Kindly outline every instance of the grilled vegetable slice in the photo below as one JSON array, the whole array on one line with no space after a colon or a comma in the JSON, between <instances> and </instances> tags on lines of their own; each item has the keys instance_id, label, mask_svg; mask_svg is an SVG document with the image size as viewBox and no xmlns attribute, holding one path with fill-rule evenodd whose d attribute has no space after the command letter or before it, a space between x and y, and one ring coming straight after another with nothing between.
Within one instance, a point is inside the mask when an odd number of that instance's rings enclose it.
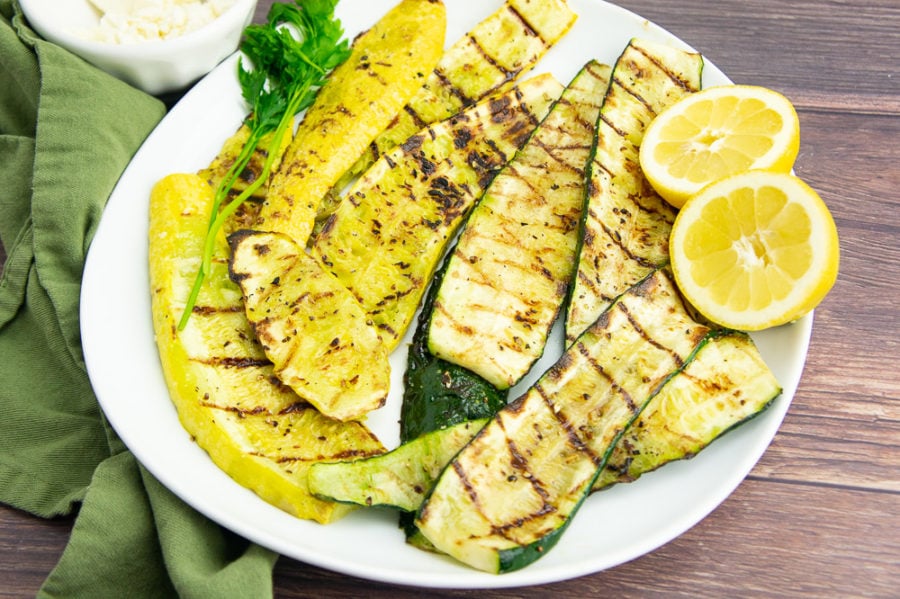
<instances>
[{"instance_id":1,"label":"grilled vegetable slice","mask_svg":"<svg viewBox=\"0 0 900 599\"><path fill-rule=\"evenodd\" d=\"M543 353L545 342L561 306L573 268L584 189L584 169L591 147L597 115L609 78L609 67L592 61L579 72L522 149L496 177L472 213L449 260L431 316L427 348L434 356L470 369L500 389L507 389L519 381Z\"/></svg>"},{"instance_id":2,"label":"grilled vegetable slice","mask_svg":"<svg viewBox=\"0 0 900 599\"><path fill-rule=\"evenodd\" d=\"M305 244L311 232L320 200L346 170L356 161L376 135L384 129L408 100L423 84L425 75L437 62L443 52L446 18L444 3L437 0L402 0L371 28L355 39L350 57L332 73L306 114L278 170L272 178L257 228L285 233L299 244Z\"/></svg>"},{"instance_id":3,"label":"grilled vegetable slice","mask_svg":"<svg viewBox=\"0 0 900 599\"><path fill-rule=\"evenodd\" d=\"M507 0L504 5L458 40L444 53L422 87L390 124L370 145L366 152L342 178L322 204L318 218L322 221L333 212L339 200L339 192L383 154L400 144L425 126L448 118L462 109L505 87L522 74L532 69L543 55L567 33L577 18L565 0L534 2L527 0Z\"/></svg>"},{"instance_id":4,"label":"grilled vegetable slice","mask_svg":"<svg viewBox=\"0 0 900 599\"><path fill-rule=\"evenodd\" d=\"M709 336L682 370L670 378L619 440L593 487L594 492L620 482L628 482L671 461L693 457L715 439L759 414L781 393L780 385L762 359L751 338L746 333L725 330ZM368 506L381 505L412 511L418 508L440 471L485 424L488 419L480 419L433 431L386 454L349 462L315 464L310 471L310 489L319 496Z\"/></svg>"},{"instance_id":5,"label":"grilled vegetable slice","mask_svg":"<svg viewBox=\"0 0 900 599\"><path fill-rule=\"evenodd\" d=\"M507 395L476 374L464 368L433 356L427 349L428 323L432 314L435 297L447 265L446 261L435 275L424 300L415 332L407 354L407 368L405 372L400 423L400 442L405 443L431 432L471 420L490 417L506 404Z\"/></svg>"},{"instance_id":6,"label":"grilled vegetable slice","mask_svg":"<svg viewBox=\"0 0 900 599\"><path fill-rule=\"evenodd\" d=\"M610 86L601 108L594 153L588 168L589 176L582 227L583 231L576 275L572 287L566 318L566 337L570 343L598 317L614 298L668 260L668 237L676 211L656 193L642 175L639 164L639 150L644 131L654 116L683 96L699 89L703 62L700 55L655 42L633 38L615 64Z\"/></svg>"},{"instance_id":7,"label":"grilled vegetable slice","mask_svg":"<svg viewBox=\"0 0 900 599\"><path fill-rule=\"evenodd\" d=\"M501 572L516 570L534 561L553 546L588 493L614 444L647 402L669 378L687 363L710 330L691 319L667 274L657 270L618 299L528 391L499 412L447 466L419 511L415 522L423 534L438 549L482 571Z\"/></svg>"},{"instance_id":8,"label":"grilled vegetable slice","mask_svg":"<svg viewBox=\"0 0 900 599\"><path fill-rule=\"evenodd\" d=\"M358 422L344 423L325 417L276 379L271 364L265 357L244 314L240 289L227 277L227 247L224 235L219 238L212 270L186 327L179 332L176 325L188 296L201 254L213 199L213 189L198 175L179 174L166 177L154 187L150 202L150 239L149 250L153 323L165 380L182 424L217 465L240 484L254 491L268 502L296 516L324 523L337 519L348 511L348 507L314 498L307 490L306 474L311 463L321 460L336 460L380 454L385 449L366 427Z\"/></svg>"},{"instance_id":9,"label":"grilled vegetable slice","mask_svg":"<svg viewBox=\"0 0 900 599\"><path fill-rule=\"evenodd\" d=\"M724 433L740 425L765 410L781 392L781 387L771 371L762 359L752 339L744 333L726 332L703 346L696 357L654 397L635 423L622 437L594 485L594 491L618 482L628 482L671 461L692 457Z\"/></svg>"},{"instance_id":10,"label":"grilled vegetable slice","mask_svg":"<svg viewBox=\"0 0 900 599\"><path fill-rule=\"evenodd\" d=\"M421 131L381 158L353 187L312 244L311 250L357 298L376 324L389 349L394 348L408 327L425 289L451 237L496 173L524 143L562 90L560 84L549 74L523 82L502 95L488 99L447 120Z\"/></svg>"},{"instance_id":11,"label":"grilled vegetable slice","mask_svg":"<svg viewBox=\"0 0 900 599\"><path fill-rule=\"evenodd\" d=\"M366 506L387 506L410 512L416 510L420 506L424 496L445 466L485 423L488 419L478 419L464 422L426 434L387 453L369 458L351 461L315 464L309 471L309 484L311 492L324 499Z\"/></svg>"},{"instance_id":12,"label":"grilled vegetable slice","mask_svg":"<svg viewBox=\"0 0 900 599\"><path fill-rule=\"evenodd\" d=\"M265 160L269 154L274 154L274 160L271 167L273 171L277 169L283 155L291 141L291 135L286 135L282 138L280 148L271 148L274 133L270 133L262 138L251 156L247 166L239 173L235 183L230 192L230 196L235 197L263 174ZM198 173L203 178L215 189L239 156L243 147L249 141L250 129L246 124L242 124L240 128L226 140L220 151L211 164ZM269 187L265 182L250 198L250 209L256 212ZM254 216L250 222L256 221Z\"/></svg>"},{"instance_id":13,"label":"grilled vegetable slice","mask_svg":"<svg viewBox=\"0 0 900 599\"><path fill-rule=\"evenodd\" d=\"M279 233L241 230L228 237L232 252L230 271L232 280L239 284L243 293L246 314L266 355L274 364L276 376L325 415L343 421L357 419L386 403L390 379L388 354L362 307L337 279L287 236Z\"/></svg>"}]
</instances>

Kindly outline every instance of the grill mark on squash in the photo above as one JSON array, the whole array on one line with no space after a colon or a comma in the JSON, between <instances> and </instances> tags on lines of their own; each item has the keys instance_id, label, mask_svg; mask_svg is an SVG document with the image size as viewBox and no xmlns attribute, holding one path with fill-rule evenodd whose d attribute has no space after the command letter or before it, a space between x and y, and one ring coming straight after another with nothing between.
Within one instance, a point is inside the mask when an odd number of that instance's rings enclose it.
<instances>
[{"instance_id":1,"label":"grill mark on squash","mask_svg":"<svg viewBox=\"0 0 900 599\"><path fill-rule=\"evenodd\" d=\"M605 70L605 66L597 62L591 62L586 65L586 69L593 79L598 80L608 80L608 76L597 71ZM599 106L599 102L598 104L594 104L594 106Z\"/></svg>"},{"instance_id":2,"label":"grill mark on squash","mask_svg":"<svg viewBox=\"0 0 900 599\"><path fill-rule=\"evenodd\" d=\"M411 106L408 104L404 106L404 110L412 119L416 126L417 131L425 128L429 124L424 121L417 111ZM371 143L376 144L377 141L377 139ZM375 147L376 153L378 150L377 145Z\"/></svg>"},{"instance_id":3,"label":"grill mark on squash","mask_svg":"<svg viewBox=\"0 0 900 599\"><path fill-rule=\"evenodd\" d=\"M560 427L564 431L569 442L578 452L588 457L597 469L600 467L603 461L603 456L597 455L581 437L578 433L578 429L572 421L566 417L562 409L556 409L551 397L546 394L540 385L535 386L550 411L554 416ZM606 372L602 370L602 373L608 380L612 381ZM632 405L630 397L625 394L626 400Z\"/></svg>"},{"instance_id":4,"label":"grill mark on squash","mask_svg":"<svg viewBox=\"0 0 900 599\"><path fill-rule=\"evenodd\" d=\"M648 114L651 118L656 115L656 111L647 100L634 89L628 86L617 77L613 77L613 83L627 94L633 98L644 107ZM624 65L629 67L631 72L636 70L640 70L640 68L633 60Z\"/></svg>"},{"instance_id":5,"label":"grill mark on squash","mask_svg":"<svg viewBox=\"0 0 900 599\"><path fill-rule=\"evenodd\" d=\"M631 412L637 411L637 406L634 400L631 396L606 370L590 353L590 348L586 347L582 342L577 342L577 349L578 351L595 372L599 374L608 381L611 389L624 400ZM604 327L609 321L609 317L608 313L604 313Z\"/></svg>"},{"instance_id":6,"label":"grill mark on squash","mask_svg":"<svg viewBox=\"0 0 900 599\"><path fill-rule=\"evenodd\" d=\"M680 78L678 75L661 63L652 55L645 52L640 46L632 45L630 47L646 58L650 62L654 65L674 83L679 87L689 92L696 92L699 88L693 86L690 82Z\"/></svg>"},{"instance_id":7,"label":"grill mark on squash","mask_svg":"<svg viewBox=\"0 0 900 599\"><path fill-rule=\"evenodd\" d=\"M361 449L347 449L342 451L327 455L321 454L313 457L279 456L275 461L279 464L308 463L315 463L325 461L342 461L362 459L382 454L379 452L368 451Z\"/></svg>"},{"instance_id":8,"label":"grill mark on squash","mask_svg":"<svg viewBox=\"0 0 900 599\"><path fill-rule=\"evenodd\" d=\"M614 296L609 296L598 290L598 282L588 276L583 270L579 269L577 273L578 279L586 290L589 291L592 296L601 300L604 302L608 303L612 302L615 298ZM577 297L582 300L587 295L583 293Z\"/></svg>"},{"instance_id":9,"label":"grill mark on squash","mask_svg":"<svg viewBox=\"0 0 900 599\"><path fill-rule=\"evenodd\" d=\"M491 86L490 90L494 90L500 87L506 83L517 78L522 69L509 70L502 66L493 55L491 55L485 47L475 39L472 35L468 35L468 39L473 47L477 50L482 57L485 63L492 67L501 74L502 81ZM448 88L454 95L458 88ZM461 98L466 96L459 95Z\"/></svg>"},{"instance_id":10,"label":"grill mark on squash","mask_svg":"<svg viewBox=\"0 0 900 599\"><path fill-rule=\"evenodd\" d=\"M442 88L450 95L454 97L460 102L462 106L467 106L474 102L474 99L466 95L459 86L454 85L448 75L441 68L437 67L432 71L440 83ZM484 55L484 51L470 35L468 38L479 50Z\"/></svg>"},{"instance_id":11,"label":"grill mark on squash","mask_svg":"<svg viewBox=\"0 0 900 599\"><path fill-rule=\"evenodd\" d=\"M614 131L617 135L623 139L627 139L627 132L624 131L618 128L614 122L610 120L606 114L601 112L600 117L600 121L604 124L610 129Z\"/></svg>"},{"instance_id":12,"label":"grill mark on squash","mask_svg":"<svg viewBox=\"0 0 900 599\"><path fill-rule=\"evenodd\" d=\"M238 313L243 313L244 309L242 305L237 304L221 306L197 305L195 304L192 309L192 313L202 317L211 316L219 314Z\"/></svg>"},{"instance_id":13,"label":"grill mark on squash","mask_svg":"<svg viewBox=\"0 0 900 599\"><path fill-rule=\"evenodd\" d=\"M552 504L553 498L547 490L546 485L531 471L528 459L509 436L505 435L510 456L510 466L529 482L532 488L542 501L541 507L537 510L506 522L495 523L491 521L491 529L494 534L513 540L507 532L521 527L526 523L555 512L557 508ZM502 420L497 423L503 428ZM486 520L490 520L485 515Z\"/></svg>"},{"instance_id":14,"label":"grill mark on squash","mask_svg":"<svg viewBox=\"0 0 900 599\"><path fill-rule=\"evenodd\" d=\"M238 369L270 366L271 362L266 359L237 356L213 356L204 358L189 358L191 361L215 367L230 368Z\"/></svg>"},{"instance_id":15,"label":"grill mark on squash","mask_svg":"<svg viewBox=\"0 0 900 599\"><path fill-rule=\"evenodd\" d=\"M528 21L522 13L517 10L514 6L507 4L508 11L516 17L516 18L522 25L524 35L535 37L540 40L544 48L548 48L550 44L537 29L537 28Z\"/></svg>"},{"instance_id":16,"label":"grill mark on squash","mask_svg":"<svg viewBox=\"0 0 900 599\"><path fill-rule=\"evenodd\" d=\"M578 144L563 146L558 145L552 146L547 145L543 140L536 138L531 142L538 147L559 166L559 170L564 170L568 171L576 176L583 176L584 169L559 156L557 152L570 152L576 150L589 150L589 146ZM544 168L549 176L551 174L551 170L547 164Z\"/></svg>"}]
</instances>

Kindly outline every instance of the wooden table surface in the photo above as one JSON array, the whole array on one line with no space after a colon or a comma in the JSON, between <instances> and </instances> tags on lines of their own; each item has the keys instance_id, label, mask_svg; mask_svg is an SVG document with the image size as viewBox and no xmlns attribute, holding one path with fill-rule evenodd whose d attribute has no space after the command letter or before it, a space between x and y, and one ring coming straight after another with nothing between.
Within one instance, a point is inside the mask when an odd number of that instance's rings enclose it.
<instances>
[{"instance_id":1,"label":"wooden table surface","mask_svg":"<svg viewBox=\"0 0 900 599\"><path fill-rule=\"evenodd\" d=\"M733 596L900 597L900 388L898 299L900 292L900 15L898 0L777 1L773 0L629 0L618 3L676 34L702 52L736 82L764 85L781 91L793 101L801 117L802 143L795 171L820 193L835 217L841 240L841 272L835 287L816 312L812 340L802 381L780 431L752 473L720 507L687 533L639 559L594 575L539 587L491 591L433 591L368 582L282 558L275 571L276 597L468 597ZM45 521L0 505L0 597L32 597L57 560L67 540L72 519ZM261 0L256 17L261 20L272 0Z\"/></svg>"}]
</instances>

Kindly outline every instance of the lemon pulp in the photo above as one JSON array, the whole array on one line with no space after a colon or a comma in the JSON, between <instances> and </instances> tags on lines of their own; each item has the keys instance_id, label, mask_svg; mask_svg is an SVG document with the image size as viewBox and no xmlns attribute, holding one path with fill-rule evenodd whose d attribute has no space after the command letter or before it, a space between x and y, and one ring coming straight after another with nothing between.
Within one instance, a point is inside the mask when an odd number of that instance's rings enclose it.
<instances>
[{"instance_id":1,"label":"lemon pulp","mask_svg":"<svg viewBox=\"0 0 900 599\"><path fill-rule=\"evenodd\" d=\"M764 169L787 173L791 170L799 149L799 120L791 103L781 94L760 86L731 85L710 88L687 96L656 117L649 126L640 150L640 162L645 175L656 191L673 206L681 207L688 198L710 183L726 176L753 169Z\"/></svg>"},{"instance_id":2,"label":"lemon pulp","mask_svg":"<svg viewBox=\"0 0 900 599\"><path fill-rule=\"evenodd\" d=\"M670 254L676 281L687 299L707 318L724 326L745 330L758 330L792 321L815 307L833 286L838 271L839 253L837 231L828 209L816 193L799 179L791 175L755 170L725 178L709 186L685 204L675 221L670 241Z\"/></svg>"}]
</instances>

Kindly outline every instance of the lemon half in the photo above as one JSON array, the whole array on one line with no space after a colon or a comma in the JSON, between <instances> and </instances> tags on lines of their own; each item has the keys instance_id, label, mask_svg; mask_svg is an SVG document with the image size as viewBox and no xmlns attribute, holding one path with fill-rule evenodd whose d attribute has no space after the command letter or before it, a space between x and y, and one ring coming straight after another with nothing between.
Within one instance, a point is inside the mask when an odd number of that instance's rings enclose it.
<instances>
[{"instance_id":1,"label":"lemon half","mask_svg":"<svg viewBox=\"0 0 900 599\"><path fill-rule=\"evenodd\" d=\"M798 154L800 137L797 113L790 101L778 92L760 86L740 85L727 85L708 88L683 98L658 115L648 127L640 149L639 160L645 176L657 192L674 207L680 208L688 198L713 181L751 169L762 169L789 173Z\"/></svg>"},{"instance_id":2,"label":"lemon half","mask_svg":"<svg viewBox=\"0 0 900 599\"><path fill-rule=\"evenodd\" d=\"M687 201L676 218L670 237L670 257L675 278L684 296L696 309L713 322L734 329L753 331L788 323L804 315L818 305L835 283L839 265L839 244L836 226L828 209L816 192L800 179L789 174L752 170L715 182Z\"/></svg>"}]
</instances>

